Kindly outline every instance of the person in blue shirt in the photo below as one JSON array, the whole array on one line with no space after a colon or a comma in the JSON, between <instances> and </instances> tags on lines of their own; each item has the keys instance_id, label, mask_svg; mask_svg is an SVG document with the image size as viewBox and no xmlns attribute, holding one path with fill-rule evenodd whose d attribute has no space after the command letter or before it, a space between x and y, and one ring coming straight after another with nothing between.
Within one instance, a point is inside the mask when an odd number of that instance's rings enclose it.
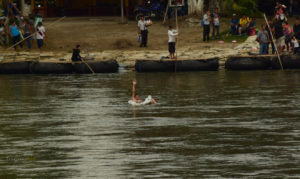
<instances>
[{"instance_id":1,"label":"person in blue shirt","mask_svg":"<svg viewBox=\"0 0 300 179\"><path fill-rule=\"evenodd\" d=\"M19 29L17 25L16 26L16 21L13 21L11 25L9 27L9 32L11 37L14 44L19 43L17 42L21 41L21 34ZM19 44L21 48L23 48L23 44L21 43ZM17 50L17 46L14 46L15 50Z\"/></svg>"},{"instance_id":2,"label":"person in blue shirt","mask_svg":"<svg viewBox=\"0 0 300 179\"><path fill-rule=\"evenodd\" d=\"M232 18L230 23L231 25L230 31L232 35L238 35L239 24L239 20L236 16L236 14L233 14L233 18Z\"/></svg>"}]
</instances>

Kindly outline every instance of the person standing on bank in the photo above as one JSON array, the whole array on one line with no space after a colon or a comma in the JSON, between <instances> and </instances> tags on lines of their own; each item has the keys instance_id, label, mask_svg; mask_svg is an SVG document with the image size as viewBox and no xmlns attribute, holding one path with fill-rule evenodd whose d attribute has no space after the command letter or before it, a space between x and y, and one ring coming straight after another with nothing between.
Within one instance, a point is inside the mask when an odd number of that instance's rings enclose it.
<instances>
[{"instance_id":1,"label":"person standing on bank","mask_svg":"<svg viewBox=\"0 0 300 179\"><path fill-rule=\"evenodd\" d=\"M259 42L260 46L260 55L266 55L268 52L268 44L270 41L270 39L265 25L261 25L261 31L258 32L257 37L257 41Z\"/></svg>"},{"instance_id":2,"label":"person standing on bank","mask_svg":"<svg viewBox=\"0 0 300 179\"><path fill-rule=\"evenodd\" d=\"M13 42L15 44L21 41L21 34L19 29L17 25L16 26L16 21L13 21L12 25L9 26L9 32ZM21 48L23 48L23 44L21 43L19 44ZM16 45L14 46L15 50L17 50L17 46Z\"/></svg>"},{"instance_id":3,"label":"person standing on bank","mask_svg":"<svg viewBox=\"0 0 300 179\"><path fill-rule=\"evenodd\" d=\"M169 41L168 39L169 44L169 48L170 58L172 59L176 59L175 54L176 40L176 36L178 36L178 32L177 30L173 30L173 27L171 26L169 26L168 35Z\"/></svg>"},{"instance_id":4,"label":"person standing on bank","mask_svg":"<svg viewBox=\"0 0 300 179\"><path fill-rule=\"evenodd\" d=\"M148 31L147 27L151 25L149 24L147 24L145 20L144 16L141 16L140 20L138 22L138 32L141 36L142 38L141 42L140 47L147 47L148 35Z\"/></svg>"},{"instance_id":5,"label":"person standing on bank","mask_svg":"<svg viewBox=\"0 0 300 179\"><path fill-rule=\"evenodd\" d=\"M42 23L43 22L39 22L37 28L36 27L37 33L36 37L37 41L38 47L40 50L40 52L42 52L42 48L44 43L43 41L46 35L45 33L46 33L45 29Z\"/></svg>"},{"instance_id":6,"label":"person standing on bank","mask_svg":"<svg viewBox=\"0 0 300 179\"><path fill-rule=\"evenodd\" d=\"M213 29L212 38L213 40L217 38L218 40L220 37L219 33L220 23L220 19L219 10L220 9L216 8L215 9L211 16L212 18L212 23Z\"/></svg>"},{"instance_id":7,"label":"person standing on bank","mask_svg":"<svg viewBox=\"0 0 300 179\"><path fill-rule=\"evenodd\" d=\"M209 10L207 11L206 12L203 17L203 40L205 43L205 41L209 42L210 28L211 18L211 14Z\"/></svg>"},{"instance_id":8,"label":"person standing on bank","mask_svg":"<svg viewBox=\"0 0 300 179\"><path fill-rule=\"evenodd\" d=\"M33 39L31 37L29 37L33 33L33 30L34 29L31 23L31 25L28 19L26 19L24 20L24 27L23 28L24 28L24 38L27 38L26 42L27 41L27 47L28 47L28 50L31 50L31 40ZM27 38L28 36L29 38Z\"/></svg>"}]
</instances>

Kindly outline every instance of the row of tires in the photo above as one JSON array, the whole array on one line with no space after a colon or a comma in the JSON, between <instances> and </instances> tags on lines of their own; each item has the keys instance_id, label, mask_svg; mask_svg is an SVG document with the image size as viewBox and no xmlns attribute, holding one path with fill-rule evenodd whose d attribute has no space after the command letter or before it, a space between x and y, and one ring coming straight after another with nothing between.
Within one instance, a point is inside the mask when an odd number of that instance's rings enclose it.
<instances>
[{"instance_id":1,"label":"row of tires","mask_svg":"<svg viewBox=\"0 0 300 179\"><path fill-rule=\"evenodd\" d=\"M212 58L214 59L202 60L193 60L171 61L160 61L138 60L135 66L136 71L141 72L160 72L183 71L215 71L219 70L219 58ZM225 66L225 70L260 70L277 69L281 69L280 63L277 57L273 56L248 56L246 57L231 57L226 61ZM282 64L284 69L300 69L300 56L282 56L281 58Z\"/></svg>"},{"instance_id":2,"label":"row of tires","mask_svg":"<svg viewBox=\"0 0 300 179\"><path fill-rule=\"evenodd\" d=\"M57 63L51 62L42 62L34 61L14 62L10 62L0 63L0 74L63 74L80 73L78 74L92 73L92 71L88 68L88 64L92 70L96 73L113 73L118 72L119 66L118 62L115 60L110 60L108 61L90 61L86 63L79 62L73 63L55 62Z\"/></svg>"},{"instance_id":3,"label":"row of tires","mask_svg":"<svg viewBox=\"0 0 300 179\"><path fill-rule=\"evenodd\" d=\"M108 61L88 61L86 65L86 63L78 62L74 63L58 62L54 63L54 62L25 61L26 62L0 62L0 74L63 74L80 73L78 74L92 73L91 69L96 73L114 73L118 72L119 68L119 63L115 60L110 60ZM178 60L172 61L142 60L137 60L135 66L136 72L169 72L200 71L215 71L219 70L219 58L213 58L212 59L202 60ZM225 65L225 69L230 70L257 70L280 69L281 65L277 57L271 56L249 56L247 57L231 57L226 61ZM284 69L300 69L300 56L282 56L281 58L282 64Z\"/></svg>"}]
</instances>

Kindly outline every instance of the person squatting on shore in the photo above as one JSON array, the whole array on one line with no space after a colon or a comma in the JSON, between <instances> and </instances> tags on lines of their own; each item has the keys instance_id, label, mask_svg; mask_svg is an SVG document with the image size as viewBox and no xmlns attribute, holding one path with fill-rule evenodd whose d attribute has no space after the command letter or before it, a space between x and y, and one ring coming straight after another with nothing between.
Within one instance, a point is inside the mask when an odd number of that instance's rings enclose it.
<instances>
[{"instance_id":1,"label":"person squatting on shore","mask_svg":"<svg viewBox=\"0 0 300 179\"><path fill-rule=\"evenodd\" d=\"M74 62L76 62L81 61L82 57L80 56L80 52L81 46L80 45L76 45L76 47L74 50L73 48L73 52L71 60Z\"/></svg>"},{"instance_id":2,"label":"person squatting on shore","mask_svg":"<svg viewBox=\"0 0 300 179\"><path fill-rule=\"evenodd\" d=\"M143 16L141 16L139 21L138 22L138 34L141 35L142 39L141 42L140 47L147 47L148 37L148 31L147 27L151 25L149 24L147 24L145 20L145 17Z\"/></svg>"},{"instance_id":3,"label":"person squatting on shore","mask_svg":"<svg viewBox=\"0 0 300 179\"><path fill-rule=\"evenodd\" d=\"M176 42L176 36L178 36L178 32L177 30L173 30L173 27L171 26L169 26L168 35L169 41L168 39L169 49L170 57L171 59L175 59L176 57L175 58Z\"/></svg>"},{"instance_id":4,"label":"person squatting on shore","mask_svg":"<svg viewBox=\"0 0 300 179\"><path fill-rule=\"evenodd\" d=\"M209 39L210 34L210 30L211 18L211 14L209 10L207 11L206 12L203 17L203 39L204 43L205 41L209 42L210 38Z\"/></svg>"},{"instance_id":5,"label":"person squatting on shore","mask_svg":"<svg viewBox=\"0 0 300 179\"><path fill-rule=\"evenodd\" d=\"M44 39L46 36L46 32L44 27L42 23L43 22L39 22L37 27L36 29L37 33L36 36L38 48L40 49L41 52L42 50L42 48L44 44Z\"/></svg>"},{"instance_id":6,"label":"person squatting on shore","mask_svg":"<svg viewBox=\"0 0 300 179\"><path fill-rule=\"evenodd\" d=\"M15 44L21 41L21 35L20 30L16 23L16 21L13 21L11 25L9 27L9 32L13 42ZM21 43L19 44L21 48L23 48L23 44ZM17 45L14 46L15 50L17 50Z\"/></svg>"},{"instance_id":7,"label":"person squatting on shore","mask_svg":"<svg viewBox=\"0 0 300 179\"><path fill-rule=\"evenodd\" d=\"M260 44L260 55L266 55L268 52L268 44L270 41L270 39L267 31L265 25L261 25L261 31L258 32L257 36L257 40Z\"/></svg>"},{"instance_id":8,"label":"person squatting on shore","mask_svg":"<svg viewBox=\"0 0 300 179\"><path fill-rule=\"evenodd\" d=\"M232 35L238 35L239 25L239 19L238 19L236 14L233 14L233 16L230 23L231 25L230 31Z\"/></svg>"}]
</instances>

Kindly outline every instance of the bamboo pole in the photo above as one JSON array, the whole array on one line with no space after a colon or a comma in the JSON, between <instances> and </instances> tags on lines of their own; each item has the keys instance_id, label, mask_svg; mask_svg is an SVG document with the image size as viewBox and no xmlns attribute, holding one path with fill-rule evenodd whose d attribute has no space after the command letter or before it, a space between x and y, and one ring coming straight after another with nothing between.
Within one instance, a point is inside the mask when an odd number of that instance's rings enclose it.
<instances>
[{"instance_id":1,"label":"bamboo pole","mask_svg":"<svg viewBox=\"0 0 300 179\"><path fill-rule=\"evenodd\" d=\"M8 50L18 45L29 38L30 38L36 34L38 32L35 32L33 33L29 36L20 41L6 49L7 50ZM66 18L66 16L63 17L56 21L48 25L47 27L53 26L54 25Z\"/></svg>"},{"instance_id":2,"label":"bamboo pole","mask_svg":"<svg viewBox=\"0 0 300 179\"><path fill-rule=\"evenodd\" d=\"M175 50L176 48L176 58L175 61L176 59L175 64L175 74L177 71L177 54L178 48L177 50L179 41L179 36L177 36L177 39L175 47L176 45ZM177 6L175 7L176 9L175 8L176 20L176 26L177 34L179 32L178 21L178 13Z\"/></svg>"},{"instance_id":3,"label":"bamboo pole","mask_svg":"<svg viewBox=\"0 0 300 179\"><path fill-rule=\"evenodd\" d=\"M278 58L281 68L281 70L284 70L282 63L282 61L279 53L276 45L274 39L270 26L267 19L266 15L264 13L264 17L268 27L270 31L271 37L274 44L275 48Z\"/></svg>"},{"instance_id":4,"label":"bamboo pole","mask_svg":"<svg viewBox=\"0 0 300 179\"><path fill-rule=\"evenodd\" d=\"M84 61L82 57L81 60L89 69L94 75L95 73L94 71L89 64L85 61Z\"/></svg>"},{"instance_id":5,"label":"bamboo pole","mask_svg":"<svg viewBox=\"0 0 300 179\"><path fill-rule=\"evenodd\" d=\"M169 4L168 2L166 9L164 17L163 24L167 23L166 22L166 20L169 8Z\"/></svg>"}]
</instances>

